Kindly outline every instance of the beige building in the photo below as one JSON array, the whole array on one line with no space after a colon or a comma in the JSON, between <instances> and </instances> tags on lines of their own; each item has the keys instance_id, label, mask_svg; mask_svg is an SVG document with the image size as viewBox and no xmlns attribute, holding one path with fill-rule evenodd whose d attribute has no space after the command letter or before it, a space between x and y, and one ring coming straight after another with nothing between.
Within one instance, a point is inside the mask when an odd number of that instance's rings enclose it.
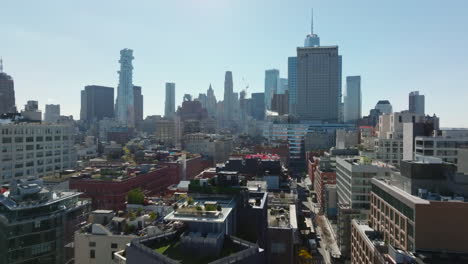
<instances>
[{"instance_id":1,"label":"beige building","mask_svg":"<svg viewBox=\"0 0 468 264\"><path fill-rule=\"evenodd\" d=\"M177 140L177 132L178 132L176 128L177 122L173 120L167 120L163 119L161 120L157 120L156 123L156 140L162 142L167 145L175 145Z\"/></svg>"},{"instance_id":2,"label":"beige building","mask_svg":"<svg viewBox=\"0 0 468 264\"><path fill-rule=\"evenodd\" d=\"M379 119L377 135L377 139L375 139L375 150L376 158L390 164L398 165L403 158L403 129L404 123L418 123L424 121L424 116L406 111L396 112L388 114L383 114L379 116Z\"/></svg>"},{"instance_id":3,"label":"beige building","mask_svg":"<svg viewBox=\"0 0 468 264\"><path fill-rule=\"evenodd\" d=\"M112 210L95 210L91 215L92 223L86 226L82 229L76 232L74 238L75 264L91 264L112 263L114 260L114 253L121 250L125 249L126 245L133 239L137 237L135 234L124 234L124 227L127 219L119 217L114 217L114 214Z\"/></svg>"},{"instance_id":4,"label":"beige building","mask_svg":"<svg viewBox=\"0 0 468 264\"><path fill-rule=\"evenodd\" d=\"M215 134L193 133L195 134L188 134L183 137L183 146L185 150L192 153L196 153L213 160L214 164L224 162L228 160L231 154L233 148L233 144L232 139L227 137Z\"/></svg>"},{"instance_id":5,"label":"beige building","mask_svg":"<svg viewBox=\"0 0 468 264\"><path fill-rule=\"evenodd\" d=\"M71 169L76 167L76 151L74 145L74 131L72 126L34 123L25 122L17 123L6 120L0 120L0 184L8 183L12 180L34 176L37 177L49 176L67 169Z\"/></svg>"}]
</instances>

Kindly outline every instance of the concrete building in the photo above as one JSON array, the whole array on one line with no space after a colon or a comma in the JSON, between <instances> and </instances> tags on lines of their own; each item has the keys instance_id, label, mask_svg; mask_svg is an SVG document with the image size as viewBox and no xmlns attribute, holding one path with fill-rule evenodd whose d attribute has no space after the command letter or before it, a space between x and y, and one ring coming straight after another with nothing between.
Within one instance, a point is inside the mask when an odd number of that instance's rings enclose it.
<instances>
[{"instance_id":1,"label":"concrete building","mask_svg":"<svg viewBox=\"0 0 468 264\"><path fill-rule=\"evenodd\" d=\"M289 113L293 115L297 114L296 113L297 95L297 57L288 57L288 81L289 103Z\"/></svg>"},{"instance_id":2,"label":"concrete building","mask_svg":"<svg viewBox=\"0 0 468 264\"><path fill-rule=\"evenodd\" d=\"M361 76L348 76L346 79L346 93L344 97L344 122L357 122L362 116L361 105L362 105L361 82Z\"/></svg>"},{"instance_id":3,"label":"concrete building","mask_svg":"<svg viewBox=\"0 0 468 264\"><path fill-rule=\"evenodd\" d=\"M265 94L263 93L253 93L251 94L252 100L252 117L257 120L264 120L265 116Z\"/></svg>"},{"instance_id":4,"label":"concrete building","mask_svg":"<svg viewBox=\"0 0 468 264\"><path fill-rule=\"evenodd\" d=\"M212 160L214 165L220 163L222 163L228 160L230 156L233 149L233 143L232 139L224 136L213 134L196 133L194 134L188 134L183 136L183 149L189 152L201 154L205 158Z\"/></svg>"},{"instance_id":5,"label":"concrete building","mask_svg":"<svg viewBox=\"0 0 468 264\"><path fill-rule=\"evenodd\" d=\"M337 222L338 226L337 235L337 242L340 249L342 258L348 261L351 257L351 241L352 237L351 233L352 233L351 221L354 219L358 219L363 220L367 219L368 215L367 211L356 209L352 209L349 205L343 204L338 204Z\"/></svg>"},{"instance_id":6,"label":"concrete building","mask_svg":"<svg viewBox=\"0 0 468 264\"><path fill-rule=\"evenodd\" d=\"M459 130L447 130L435 131L436 135L434 136L415 136L415 151L414 153L415 159L421 159L425 157L436 157L441 159L445 162L449 162L454 164L459 165L458 158L458 149L468 147L468 129L461 129Z\"/></svg>"},{"instance_id":7,"label":"concrete building","mask_svg":"<svg viewBox=\"0 0 468 264\"><path fill-rule=\"evenodd\" d=\"M414 91L409 93L409 112L414 113L421 115L425 115L425 96L419 94L419 91Z\"/></svg>"},{"instance_id":8,"label":"concrete building","mask_svg":"<svg viewBox=\"0 0 468 264\"><path fill-rule=\"evenodd\" d=\"M271 110L271 105L273 97L273 95L278 93L278 88L280 79L279 74L279 70L275 69L265 70L264 90L265 100L265 107L267 110Z\"/></svg>"},{"instance_id":9,"label":"concrete building","mask_svg":"<svg viewBox=\"0 0 468 264\"><path fill-rule=\"evenodd\" d=\"M385 164L377 162L373 162L366 158L363 157L359 158L356 157L352 158L337 158L336 173L337 174L336 178L338 198L338 202L341 204L345 204L350 205L351 209L368 210L370 209L370 202L369 195L371 187L370 180L375 177L379 176L383 177L390 176L391 168Z\"/></svg>"},{"instance_id":10,"label":"concrete building","mask_svg":"<svg viewBox=\"0 0 468 264\"><path fill-rule=\"evenodd\" d=\"M468 148L462 148L457 150L457 155L458 153L457 160L458 164L457 167L457 171L466 175L468 175Z\"/></svg>"},{"instance_id":11,"label":"concrete building","mask_svg":"<svg viewBox=\"0 0 468 264\"><path fill-rule=\"evenodd\" d=\"M284 115L288 114L289 110L288 91L284 92L286 93L280 94L274 94L272 98L271 107L271 111L279 113L277 114L279 115Z\"/></svg>"},{"instance_id":12,"label":"concrete building","mask_svg":"<svg viewBox=\"0 0 468 264\"><path fill-rule=\"evenodd\" d=\"M81 193L73 192L50 191L43 186L42 180L25 180L13 181L10 185L9 190L0 194L0 231L0 249L1 255L0 264L23 263L45 263L58 264L67 263L73 255L68 253L67 244L73 241L73 234L79 227L80 223L86 221L89 203L78 198Z\"/></svg>"},{"instance_id":13,"label":"concrete building","mask_svg":"<svg viewBox=\"0 0 468 264\"><path fill-rule=\"evenodd\" d=\"M433 117L427 116L420 122L407 122L403 124L403 160L413 160L415 151L415 138L418 136L433 136L434 132L439 130L439 118L434 115Z\"/></svg>"},{"instance_id":14,"label":"concrete building","mask_svg":"<svg viewBox=\"0 0 468 264\"><path fill-rule=\"evenodd\" d=\"M165 144L166 145L171 146L175 145L177 140L176 131L176 122L173 120L168 120L163 119L159 120L156 120L156 140Z\"/></svg>"},{"instance_id":15,"label":"concrete building","mask_svg":"<svg viewBox=\"0 0 468 264\"><path fill-rule=\"evenodd\" d=\"M60 106L59 104L53 105L55 104L46 104L45 107L44 122L51 123L57 123L60 117Z\"/></svg>"},{"instance_id":16,"label":"concrete building","mask_svg":"<svg viewBox=\"0 0 468 264\"><path fill-rule=\"evenodd\" d=\"M114 259L114 253L121 250L125 249L127 244L131 242L131 240L137 238L138 236L132 232L125 233L124 230L126 224L131 224L129 219L115 216L112 210L96 210L90 213L91 222L76 232L74 236L74 263L79 264L89 264L112 263Z\"/></svg>"},{"instance_id":17,"label":"concrete building","mask_svg":"<svg viewBox=\"0 0 468 264\"><path fill-rule=\"evenodd\" d=\"M337 130L336 131L336 142L335 147L338 149L343 149L355 147L359 144L359 132L354 130L349 130L347 131L343 129L339 129Z\"/></svg>"},{"instance_id":18,"label":"concrete building","mask_svg":"<svg viewBox=\"0 0 468 264\"><path fill-rule=\"evenodd\" d=\"M14 82L11 76L10 76L4 72L3 71L3 62L0 58L0 114L7 113L11 113L16 112Z\"/></svg>"},{"instance_id":19,"label":"concrete building","mask_svg":"<svg viewBox=\"0 0 468 264\"><path fill-rule=\"evenodd\" d=\"M339 120L339 111L341 100L341 57L338 53L338 46L330 46L328 47L297 47L297 103L296 108L297 114L300 120L317 121L332 123L337 123Z\"/></svg>"},{"instance_id":20,"label":"concrete building","mask_svg":"<svg viewBox=\"0 0 468 264\"><path fill-rule=\"evenodd\" d=\"M143 99L142 90L141 86L134 86L134 108L135 120L135 124L139 127L143 121L143 108L144 110L143 103Z\"/></svg>"},{"instance_id":21,"label":"concrete building","mask_svg":"<svg viewBox=\"0 0 468 264\"><path fill-rule=\"evenodd\" d=\"M167 118L172 118L175 114L176 109L175 100L175 83L166 83L165 90L165 108L164 117Z\"/></svg>"},{"instance_id":22,"label":"concrete building","mask_svg":"<svg viewBox=\"0 0 468 264\"><path fill-rule=\"evenodd\" d=\"M282 263L295 263L296 257L296 247L299 243L296 238L297 237L298 227L296 215L296 205L292 204L273 207L271 202L268 211L267 244L266 248L267 252L267 263L277 264Z\"/></svg>"},{"instance_id":23,"label":"concrete building","mask_svg":"<svg viewBox=\"0 0 468 264\"><path fill-rule=\"evenodd\" d=\"M94 85L90 85L85 87L81 92L81 104L80 119L89 123L99 121L105 118L114 118L114 88L110 87L100 86Z\"/></svg>"},{"instance_id":24,"label":"concrete building","mask_svg":"<svg viewBox=\"0 0 468 264\"><path fill-rule=\"evenodd\" d=\"M29 100L22 111L21 110L21 114L23 117L25 119L32 122L38 122L42 121L42 112L39 110L38 105L38 101L33 100Z\"/></svg>"},{"instance_id":25,"label":"concrete building","mask_svg":"<svg viewBox=\"0 0 468 264\"><path fill-rule=\"evenodd\" d=\"M0 183L8 183L14 179L18 179L30 177L42 177L59 173L67 169L73 169L76 165L76 152L74 146L74 131L73 127L65 125L55 125L49 124L9 122L0 124L1 171Z\"/></svg>"},{"instance_id":26,"label":"concrete building","mask_svg":"<svg viewBox=\"0 0 468 264\"><path fill-rule=\"evenodd\" d=\"M377 138L375 141L375 148L376 158L390 164L398 165L403 158L403 129L404 123L421 123L425 122L425 116L420 115L408 112L407 110L402 112L396 112L389 114L383 114L379 116L379 122L377 134Z\"/></svg>"},{"instance_id":27,"label":"concrete building","mask_svg":"<svg viewBox=\"0 0 468 264\"><path fill-rule=\"evenodd\" d=\"M133 50L129 49L124 49L120 51L120 57L119 64L120 62L119 78L119 82L117 92L117 97L115 107L115 114L118 121L125 125L129 127L134 127L135 125L134 93L133 78L133 71L132 60L134 59L133 54Z\"/></svg>"},{"instance_id":28,"label":"concrete building","mask_svg":"<svg viewBox=\"0 0 468 264\"><path fill-rule=\"evenodd\" d=\"M380 114L389 114L393 113L393 109L392 106L388 100L381 100L379 101L378 101L375 107L376 110L379 110Z\"/></svg>"}]
</instances>

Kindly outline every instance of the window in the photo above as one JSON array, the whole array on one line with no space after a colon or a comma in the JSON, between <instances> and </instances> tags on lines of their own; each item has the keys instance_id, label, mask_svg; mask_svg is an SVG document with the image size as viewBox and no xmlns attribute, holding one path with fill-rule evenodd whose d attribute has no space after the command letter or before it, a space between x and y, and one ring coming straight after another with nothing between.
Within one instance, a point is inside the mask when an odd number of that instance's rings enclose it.
<instances>
[{"instance_id":1,"label":"window","mask_svg":"<svg viewBox=\"0 0 468 264\"><path fill-rule=\"evenodd\" d=\"M96 242L94 242L90 241L89 244L90 247L95 247L96 246Z\"/></svg>"},{"instance_id":2,"label":"window","mask_svg":"<svg viewBox=\"0 0 468 264\"><path fill-rule=\"evenodd\" d=\"M90 250L90 258L93 259L95 258L95 250Z\"/></svg>"},{"instance_id":3,"label":"window","mask_svg":"<svg viewBox=\"0 0 468 264\"><path fill-rule=\"evenodd\" d=\"M111 249L112 248L114 249L118 247L117 243L112 243L111 245Z\"/></svg>"},{"instance_id":4,"label":"window","mask_svg":"<svg viewBox=\"0 0 468 264\"><path fill-rule=\"evenodd\" d=\"M114 259L114 253L117 251L112 251L111 254L111 259Z\"/></svg>"}]
</instances>

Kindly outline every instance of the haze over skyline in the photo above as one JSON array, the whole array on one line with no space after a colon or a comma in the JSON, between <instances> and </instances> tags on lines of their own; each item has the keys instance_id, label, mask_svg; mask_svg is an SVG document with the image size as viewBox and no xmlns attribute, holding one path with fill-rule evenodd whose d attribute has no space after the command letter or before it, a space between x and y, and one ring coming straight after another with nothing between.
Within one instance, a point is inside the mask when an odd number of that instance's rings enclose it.
<instances>
[{"instance_id":1,"label":"haze over skyline","mask_svg":"<svg viewBox=\"0 0 468 264\"><path fill-rule=\"evenodd\" d=\"M322 46L337 45L343 58L343 92L346 76L360 75L362 79L363 116L381 99L389 99L395 112L408 109L408 93L417 89L426 96L426 114L436 113L441 119L441 125L447 127L468 127L465 103L468 94L466 74L468 70L467 54L468 38L465 33L468 3L461 1L452 1L448 4L436 1L395 1L388 3L369 1L335 1L246 1L187 0L173 1L143 1L132 3L121 1L46 1L28 3L27 8L19 1L2 3L2 26L0 30L0 54L4 61L4 71L15 79L16 105L21 109L27 100L38 100L43 111L45 103L61 104L62 114L71 114L79 120L80 92L86 85L103 85L118 88L119 50L126 48L134 49L134 84L141 86L144 97L144 115L164 114L165 82L176 82L176 101L179 105L185 92L192 94L205 93L211 83L218 99L223 99L224 71L233 71L234 92L239 92L248 84L248 93L263 92L265 69L278 68L282 77L287 77L287 57L295 55L297 46L302 46L305 37L310 31L310 8L314 7L314 32L320 36Z\"/></svg>"}]
</instances>

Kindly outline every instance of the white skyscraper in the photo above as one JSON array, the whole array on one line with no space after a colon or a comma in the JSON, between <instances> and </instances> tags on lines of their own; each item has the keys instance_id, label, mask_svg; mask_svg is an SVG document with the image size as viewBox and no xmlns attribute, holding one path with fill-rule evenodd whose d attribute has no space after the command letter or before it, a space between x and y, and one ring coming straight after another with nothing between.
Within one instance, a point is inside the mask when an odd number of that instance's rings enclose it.
<instances>
[{"instance_id":1,"label":"white skyscraper","mask_svg":"<svg viewBox=\"0 0 468 264\"><path fill-rule=\"evenodd\" d=\"M271 101L273 97L273 95L278 93L278 88L280 80L279 75L279 70L275 69L265 70L265 91L264 89L265 97L265 106L267 110L271 110Z\"/></svg>"},{"instance_id":2,"label":"white skyscraper","mask_svg":"<svg viewBox=\"0 0 468 264\"><path fill-rule=\"evenodd\" d=\"M134 91L132 75L133 70L132 61L134 59L133 54L133 50L129 49L124 49L120 51L120 57L119 64L120 62L119 80L115 110L117 120L123 124L129 127L134 127L135 123L134 116Z\"/></svg>"},{"instance_id":3,"label":"white skyscraper","mask_svg":"<svg viewBox=\"0 0 468 264\"><path fill-rule=\"evenodd\" d=\"M361 80L361 76L348 76L346 79L346 94L344 98L344 122L354 122L361 118Z\"/></svg>"}]
</instances>

